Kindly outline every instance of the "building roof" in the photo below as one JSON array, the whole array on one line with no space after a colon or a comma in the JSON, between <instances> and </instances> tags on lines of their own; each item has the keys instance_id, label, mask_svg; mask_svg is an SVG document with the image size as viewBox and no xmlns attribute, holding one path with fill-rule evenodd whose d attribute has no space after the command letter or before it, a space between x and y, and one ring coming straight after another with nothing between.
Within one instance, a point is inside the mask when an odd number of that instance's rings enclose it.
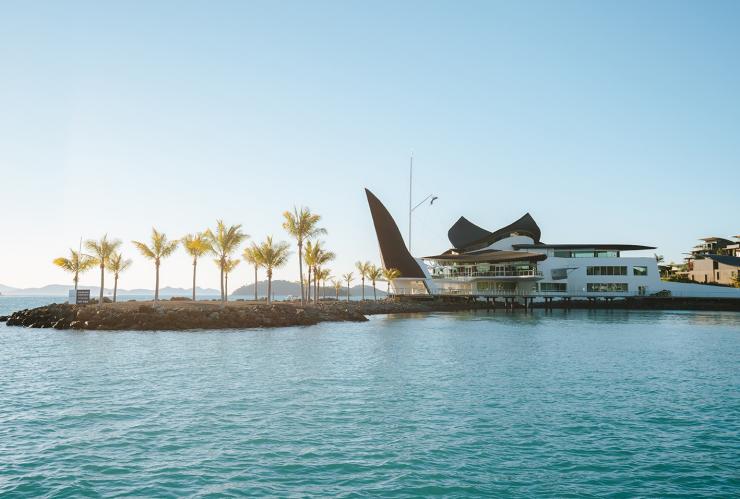
<instances>
[{"instance_id":1,"label":"building roof","mask_svg":"<svg viewBox=\"0 0 740 499\"><path fill-rule=\"evenodd\" d=\"M730 256L726 255L706 254L704 256L720 263L727 265L733 266L740 267L740 257Z\"/></svg>"},{"instance_id":2,"label":"building roof","mask_svg":"<svg viewBox=\"0 0 740 499\"><path fill-rule=\"evenodd\" d=\"M535 242L539 242L541 235L540 229L530 214L527 213L514 222L493 232L484 229L472 223L464 217L460 217L448 231L448 238L452 244L456 249L467 250L479 249L487 246L514 233L526 235L532 238Z\"/></svg>"},{"instance_id":3,"label":"building roof","mask_svg":"<svg viewBox=\"0 0 740 499\"><path fill-rule=\"evenodd\" d=\"M731 243L733 242L725 238L712 236L712 237L701 238L700 240L707 242L711 242L715 241L722 242Z\"/></svg>"},{"instance_id":4,"label":"building roof","mask_svg":"<svg viewBox=\"0 0 740 499\"><path fill-rule=\"evenodd\" d=\"M657 248L655 247L641 245L619 244L544 244L515 244L511 246L515 249L577 249L612 250L622 251L641 250L652 250Z\"/></svg>"},{"instance_id":5,"label":"building roof","mask_svg":"<svg viewBox=\"0 0 740 499\"><path fill-rule=\"evenodd\" d=\"M430 260L434 260L451 261L465 263L470 263L474 262L483 263L501 263L526 260L529 261L540 261L547 258L545 254L539 253L532 253L517 251L486 250L464 253L455 253L449 250L441 255L423 257L423 259Z\"/></svg>"}]
</instances>

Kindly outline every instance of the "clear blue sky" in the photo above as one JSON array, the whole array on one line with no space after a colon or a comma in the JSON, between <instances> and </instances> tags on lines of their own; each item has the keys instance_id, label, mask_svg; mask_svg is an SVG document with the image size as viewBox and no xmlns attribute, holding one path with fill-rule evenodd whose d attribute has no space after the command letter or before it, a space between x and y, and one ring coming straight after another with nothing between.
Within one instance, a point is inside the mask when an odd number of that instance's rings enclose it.
<instances>
[{"instance_id":1,"label":"clear blue sky","mask_svg":"<svg viewBox=\"0 0 740 499\"><path fill-rule=\"evenodd\" d=\"M701 236L740 234L740 2L264 2L11 2L0 13L0 168L3 238L0 247L0 283L25 287L69 280L49 262L83 237L96 237L106 232L125 241L124 251L135 258L135 267L122 279L121 287L153 287L151 265L135 255L129 240L147 238L152 225L174 236L207 228L218 218L241 224L256 239L270 233L282 239L281 211L304 203L324 216L328 246L339 254L335 273L347 272L357 259L380 259L362 187L368 186L385 202L403 229L406 225L408 156L415 152L417 198L434 191L440 201L415 213L414 252L426 254L447 249L446 230L461 214L489 229L505 225L529 210L540 225L544 242L618 242L656 245L667 258L678 260ZM163 285L189 286L190 265L182 253L163 264ZM208 261L200 284L217 288L216 268ZM244 264L233 276L232 286L252 279ZM296 279L295 260L276 277ZM98 277L91 272L83 282L94 283Z\"/></svg>"}]
</instances>

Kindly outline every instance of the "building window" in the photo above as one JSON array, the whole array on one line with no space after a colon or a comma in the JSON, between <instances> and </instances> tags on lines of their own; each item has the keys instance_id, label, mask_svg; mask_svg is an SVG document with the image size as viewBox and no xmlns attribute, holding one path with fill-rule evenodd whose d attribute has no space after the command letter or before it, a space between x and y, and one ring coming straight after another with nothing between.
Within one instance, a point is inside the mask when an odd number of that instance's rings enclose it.
<instances>
[{"instance_id":1,"label":"building window","mask_svg":"<svg viewBox=\"0 0 740 499\"><path fill-rule=\"evenodd\" d=\"M587 292L628 292L628 283L587 283Z\"/></svg>"},{"instance_id":2,"label":"building window","mask_svg":"<svg viewBox=\"0 0 740 499\"><path fill-rule=\"evenodd\" d=\"M612 258L619 257L619 253L615 251L600 251L596 252L596 257L599 258Z\"/></svg>"},{"instance_id":3,"label":"building window","mask_svg":"<svg viewBox=\"0 0 740 499\"><path fill-rule=\"evenodd\" d=\"M633 269L633 275L638 276L647 276L648 272L647 271L647 266L634 266Z\"/></svg>"},{"instance_id":4,"label":"building window","mask_svg":"<svg viewBox=\"0 0 740 499\"><path fill-rule=\"evenodd\" d=\"M587 266L587 275L592 276L602 276L623 275L627 275L627 266Z\"/></svg>"},{"instance_id":5,"label":"building window","mask_svg":"<svg viewBox=\"0 0 740 499\"><path fill-rule=\"evenodd\" d=\"M617 258L621 255L619 251L609 250L601 250L597 251L591 250L554 250L554 257L565 258Z\"/></svg>"},{"instance_id":6,"label":"building window","mask_svg":"<svg viewBox=\"0 0 740 499\"><path fill-rule=\"evenodd\" d=\"M595 252L593 251L574 251L573 253L573 257L578 258L591 258L595 257Z\"/></svg>"},{"instance_id":7,"label":"building window","mask_svg":"<svg viewBox=\"0 0 740 499\"><path fill-rule=\"evenodd\" d=\"M540 292L567 292L567 283L560 283L540 282Z\"/></svg>"}]
</instances>

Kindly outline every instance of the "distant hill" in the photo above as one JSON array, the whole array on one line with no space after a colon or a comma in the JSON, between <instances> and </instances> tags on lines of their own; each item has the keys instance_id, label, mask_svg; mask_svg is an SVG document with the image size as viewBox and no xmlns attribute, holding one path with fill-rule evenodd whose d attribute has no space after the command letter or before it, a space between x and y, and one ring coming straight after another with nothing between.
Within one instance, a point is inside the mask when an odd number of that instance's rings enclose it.
<instances>
[{"instance_id":1,"label":"distant hill","mask_svg":"<svg viewBox=\"0 0 740 499\"><path fill-rule=\"evenodd\" d=\"M0 284L0 293L6 296L21 295L44 296L67 296L69 290L75 288L71 285L64 285L54 284L36 288L16 288ZM160 289L160 296L190 296L193 291L189 288L183 288L165 287ZM154 295L154 289L124 289L118 288L118 295ZM200 295L219 295L221 291L214 289L197 287L196 292ZM95 296L99 294L99 287L91 286L80 286L80 289L91 289L91 295ZM112 295L112 289L106 288L104 292L105 295Z\"/></svg>"},{"instance_id":2,"label":"distant hill","mask_svg":"<svg viewBox=\"0 0 740 499\"><path fill-rule=\"evenodd\" d=\"M276 296L293 296L300 297L301 292L299 283L283 280L275 280L272 282L273 294ZM254 296L254 283L239 287L230 294L233 296L243 296L245 297ZM266 297L267 291L267 280L257 282L257 288L258 296ZM351 288L351 296L361 296L362 285L357 285ZM325 296L332 297L337 296L333 286L327 286L325 292ZM373 297L373 288L366 284L365 289L366 297ZM377 292L377 297L385 297L387 294L378 287ZM340 292L340 296L347 296L347 289L345 285ZM324 288L321 286L319 295L324 297Z\"/></svg>"}]
</instances>

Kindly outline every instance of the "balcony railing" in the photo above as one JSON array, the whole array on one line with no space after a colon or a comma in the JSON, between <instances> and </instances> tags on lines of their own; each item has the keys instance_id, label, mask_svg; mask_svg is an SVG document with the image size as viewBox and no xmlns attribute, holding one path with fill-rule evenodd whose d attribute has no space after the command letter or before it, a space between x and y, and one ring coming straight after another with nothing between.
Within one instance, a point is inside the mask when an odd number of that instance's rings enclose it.
<instances>
[{"instance_id":1,"label":"balcony railing","mask_svg":"<svg viewBox=\"0 0 740 499\"><path fill-rule=\"evenodd\" d=\"M543 273L535 269L523 269L515 270L510 270L473 271L461 271L445 273L432 274L432 279L468 278L479 277L543 277Z\"/></svg>"},{"instance_id":2,"label":"balcony railing","mask_svg":"<svg viewBox=\"0 0 740 499\"><path fill-rule=\"evenodd\" d=\"M613 297L644 296L637 292L594 292L572 291L534 291L512 290L479 290L457 289L440 289L434 290L430 293L425 290L406 289L402 289L391 293L392 295L401 296L418 296L422 295L431 296L460 296L483 297L530 297L534 298L539 297L565 297L594 298Z\"/></svg>"}]
</instances>

